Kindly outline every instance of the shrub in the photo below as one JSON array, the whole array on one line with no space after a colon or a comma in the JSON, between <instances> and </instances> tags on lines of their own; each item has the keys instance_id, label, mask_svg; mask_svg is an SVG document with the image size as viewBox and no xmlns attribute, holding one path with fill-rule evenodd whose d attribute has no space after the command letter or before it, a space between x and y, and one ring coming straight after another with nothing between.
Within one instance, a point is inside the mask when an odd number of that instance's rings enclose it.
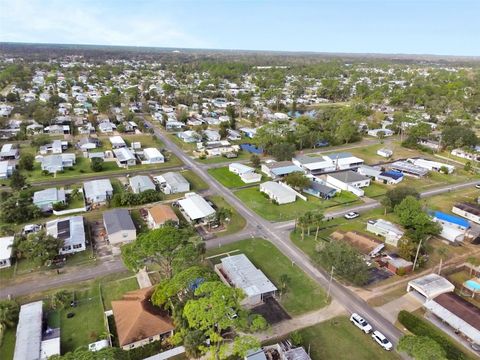
<instances>
[{"instance_id":1,"label":"shrub","mask_svg":"<svg viewBox=\"0 0 480 360\"><path fill-rule=\"evenodd\" d=\"M398 321L414 334L420 336L427 336L439 343L446 353L448 359L457 360L464 360L468 359L466 355L445 335L438 329L432 325L420 318L404 310L401 310L398 316Z\"/></svg>"}]
</instances>

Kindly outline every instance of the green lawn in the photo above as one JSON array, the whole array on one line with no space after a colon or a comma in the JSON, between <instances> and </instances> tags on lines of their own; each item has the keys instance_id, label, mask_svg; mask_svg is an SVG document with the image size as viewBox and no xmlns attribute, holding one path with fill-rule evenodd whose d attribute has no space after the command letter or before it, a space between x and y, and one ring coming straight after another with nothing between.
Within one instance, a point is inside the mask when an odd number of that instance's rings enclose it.
<instances>
[{"instance_id":1,"label":"green lawn","mask_svg":"<svg viewBox=\"0 0 480 360\"><path fill-rule=\"evenodd\" d=\"M454 204L458 202L476 202L476 200L480 194L480 190L473 187L466 188L459 190L445 193L425 199L423 200L429 208L450 213Z\"/></svg>"},{"instance_id":2,"label":"green lawn","mask_svg":"<svg viewBox=\"0 0 480 360\"><path fill-rule=\"evenodd\" d=\"M209 188L209 185L205 182L196 174L193 171L189 170L185 170L187 171L182 171L181 173L190 184L191 186L191 190L194 191L200 191L205 190Z\"/></svg>"},{"instance_id":3,"label":"green lawn","mask_svg":"<svg viewBox=\"0 0 480 360\"><path fill-rule=\"evenodd\" d=\"M0 347L0 352L2 360L9 360L13 359L14 354L15 342L16 332L16 328L14 327L15 328L10 328L8 329L4 332L2 341Z\"/></svg>"},{"instance_id":4,"label":"green lawn","mask_svg":"<svg viewBox=\"0 0 480 360\"><path fill-rule=\"evenodd\" d=\"M227 162L235 162L241 160L246 160L250 159L251 155L250 153L246 152L239 152L237 158L230 159L223 156L217 156L204 159L197 159L200 163L207 164L213 164Z\"/></svg>"},{"instance_id":5,"label":"green lawn","mask_svg":"<svg viewBox=\"0 0 480 360\"><path fill-rule=\"evenodd\" d=\"M63 353L74 350L79 347L88 345L90 343L99 340L100 336L106 331L103 318L103 307L100 294L100 289L98 285L94 284L89 288L84 290L79 290L74 292L74 296L77 303L77 308L71 308L68 306L64 309L59 311L61 334L61 349ZM67 314L71 312L75 314L73 318L67 318Z\"/></svg>"},{"instance_id":6,"label":"green lawn","mask_svg":"<svg viewBox=\"0 0 480 360\"><path fill-rule=\"evenodd\" d=\"M103 301L104 306L106 310L111 310L111 301L121 299L124 293L135 290L139 288L138 283L136 277L127 278L116 280L103 284L102 285L101 290Z\"/></svg>"},{"instance_id":7,"label":"green lawn","mask_svg":"<svg viewBox=\"0 0 480 360\"><path fill-rule=\"evenodd\" d=\"M240 179L240 176L229 171L229 169L226 165L226 167L214 168L208 170L208 173L226 187L231 188L239 187L247 185Z\"/></svg>"},{"instance_id":8,"label":"green lawn","mask_svg":"<svg viewBox=\"0 0 480 360\"><path fill-rule=\"evenodd\" d=\"M367 187L363 189L366 197L375 198L380 197L386 194L386 192L390 189L394 187L386 185L385 185L378 182L372 181L370 186Z\"/></svg>"},{"instance_id":9,"label":"green lawn","mask_svg":"<svg viewBox=\"0 0 480 360\"><path fill-rule=\"evenodd\" d=\"M326 295L323 289L300 269L296 265L292 265L291 261L280 252L276 247L266 240L257 238L244 240L207 251L209 256L213 255L220 254L235 250L240 250L232 254L243 253L279 288L281 287L280 277L284 274L288 275L289 279L286 292L280 296L280 302L287 312L292 316L298 315L322 308L326 305ZM211 261L218 262L220 258L215 258Z\"/></svg>"},{"instance_id":10,"label":"green lawn","mask_svg":"<svg viewBox=\"0 0 480 360\"><path fill-rule=\"evenodd\" d=\"M400 356L394 352L388 352L384 350L368 335L364 333L353 325L346 316L341 316L299 331L303 338L302 344L305 349L310 349L310 355L313 360L328 360L332 359L341 360L349 360L354 358L356 360L379 360L400 359Z\"/></svg>"},{"instance_id":11,"label":"green lawn","mask_svg":"<svg viewBox=\"0 0 480 360\"><path fill-rule=\"evenodd\" d=\"M267 220L272 221L282 221L291 220L297 218L305 212L318 210L326 212L346 206L350 206L361 202L356 196L347 192L343 192L329 200L323 200L307 195L308 201L297 199L294 203L279 205L273 203L261 193L258 187L239 190L235 192L238 198L242 200L248 207Z\"/></svg>"},{"instance_id":12,"label":"green lawn","mask_svg":"<svg viewBox=\"0 0 480 360\"><path fill-rule=\"evenodd\" d=\"M230 221L227 225L227 230L220 232L221 236L232 234L237 232L243 229L246 224L246 220L240 215L238 213L235 208L234 208L229 204L220 196L216 195L208 198L218 207L230 209L232 212L232 217Z\"/></svg>"}]
</instances>

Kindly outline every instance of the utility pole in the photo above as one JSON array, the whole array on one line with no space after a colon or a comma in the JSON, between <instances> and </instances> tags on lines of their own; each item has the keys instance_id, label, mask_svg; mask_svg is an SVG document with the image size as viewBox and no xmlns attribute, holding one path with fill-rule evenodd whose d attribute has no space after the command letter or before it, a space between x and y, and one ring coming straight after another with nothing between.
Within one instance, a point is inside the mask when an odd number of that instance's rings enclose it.
<instances>
[{"instance_id":1,"label":"utility pole","mask_svg":"<svg viewBox=\"0 0 480 360\"><path fill-rule=\"evenodd\" d=\"M416 254L413 266L413 271L415 271L417 261L420 249L422 242L422 241L421 239L417 248Z\"/></svg>"},{"instance_id":2,"label":"utility pole","mask_svg":"<svg viewBox=\"0 0 480 360\"><path fill-rule=\"evenodd\" d=\"M326 301L327 303L330 297L331 284L333 279L334 266L332 265L330 274L330 278L328 286L327 297L326 296Z\"/></svg>"}]
</instances>

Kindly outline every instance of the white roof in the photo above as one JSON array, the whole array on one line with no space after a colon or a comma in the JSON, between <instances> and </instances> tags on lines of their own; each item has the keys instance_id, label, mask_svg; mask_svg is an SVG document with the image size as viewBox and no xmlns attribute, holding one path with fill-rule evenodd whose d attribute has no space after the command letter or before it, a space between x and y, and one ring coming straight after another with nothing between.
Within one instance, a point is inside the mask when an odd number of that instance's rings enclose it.
<instances>
[{"instance_id":1,"label":"white roof","mask_svg":"<svg viewBox=\"0 0 480 360\"><path fill-rule=\"evenodd\" d=\"M265 182L260 185L261 189L262 189L271 193L278 197L290 196L293 193L296 197L296 192L292 189L288 187L288 185L283 186L276 182L270 181L266 181L268 182Z\"/></svg>"},{"instance_id":2,"label":"white roof","mask_svg":"<svg viewBox=\"0 0 480 360\"><path fill-rule=\"evenodd\" d=\"M81 216L73 216L69 218L65 218L55 219L50 221L46 223L46 230L47 234L60 239L64 241L64 246L70 246L81 243L84 244L85 242L85 233L83 217Z\"/></svg>"},{"instance_id":3,"label":"white roof","mask_svg":"<svg viewBox=\"0 0 480 360\"><path fill-rule=\"evenodd\" d=\"M15 360L38 360L40 356L40 352L42 333L42 308L43 302L40 301L29 303L21 306L19 315L19 319L17 327L14 357Z\"/></svg>"},{"instance_id":4,"label":"white roof","mask_svg":"<svg viewBox=\"0 0 480 360\"><path fill-rule=\"evenodd\" d=\"M144 154L148 159L157 158L164 158L164 157L160 151L158 149L154 148L145 148L144 150Z\"/></svg>"},{"instance_id":5,"label":"white roof","mask_svg":"<svg viewBox=\"0 0 480 360\"><path fill-rule=\"evenodd\" d=\"M115 156L118 160L122 162L124 161L135 160L135 157L131 150L124 147L117 149L113 149Z\"/></svg>"},{"instance_id":6,"label":"white roof","mask_svg":"<svg viewBox=\"0 0 480 360\"><path fill-rule=\"evenodd\" d=\"M374 220L374 226L385 231L395 234L399 236L403 236L404 233L399 227L392 223L386 220L382 219L376 219L378 220Z\"/></svg>"},{"instance_id":7,"label":"white roof","mask_svg":"<svg viewBox=\"0 0 480 360\"><path fill-rule=\"evenodd\" d=\"M125 144L125 142L121 136L113 136L109 138L109 139L112 145L113 144Z\"/></svg>"},{"instance_id":8,"label":"white roof","mask_svg":"<svg viewBox=\"0 0 480 360\"><path fill-rule=\"evenodd\" d=\"M105 196L107 192L109 193L113 192L113 189L111 183L109 179L101 179L99 180L95 180L84 182L84 187L85 195L87 199L94 199L100 196Z\"/></svg>"},{"instance_id":9,"label":"white roof","mask_svg":"<svg viewBox=\"0 0 480 360\"><path fill-rule=\"evenodd\" d=\"M439 275L433 273L428 275L412 280L407 284L414 288L425 296L429 299L431 299L439 295L447 292L451 292L455 290L455 286L446 279Z\"/></svg>"},{"instance_id":10,"label":"white roof","mask_svg":"<svg viewBox=\"0 0 480 360\"><path fill-rule=\"evenodd\" d=\"M240 288L249 296L254 296L276 291L277 289L273 283L267 278L263 272L255 267L245 254L236 255L222 258L222 267L224 271L235 286L235 287Z\"/></svg>"},{"instance_id":11,"label":"white roof","mask_svg":"<svg viewBox=\"0 0 480 360\"><path fill-rule=\"evenodd\" d=\"M234 169L238 171L237 172L241 174L244 173L253 172L254 170L255 169L251 167L240 163L231 163L229 166L230 169Z\"/></svg>"},{"instance_id":12,"label":"white roof","mask_svg":"<svg viewBox=\"0 0 480 360\"><path fill-rule=\"evenodd\" d=\"M139 191L154 190L155 190L155 185L152 180L148 176L144 175L136 175L138 176L134 176L129 179L130 186L139 190Z\"/></svg>"},{"instance_id":13,"label":"white roof","mask_svg":"<svg viewBox=\"0 0 480 360\"><path fill-rule=\"evenodd\" d=\"M0 260L10 259L12 254L12 246L14 241L14 237L12 236L8 236L10 237L4 237L0 238Z\"/></svg>"},{"instance_id":14,"label":"white roof","mask_svg":"<svg viewBox=\"0 0 480 360\"><path fill-rule=\"evenodd\" d=\"M187 193L184 199L178 201L179 204L191 220L195 220L204 218L213 215L215 211L207 202L204 198L199 195L195 193Z\"/></svg>"}]
</instances>

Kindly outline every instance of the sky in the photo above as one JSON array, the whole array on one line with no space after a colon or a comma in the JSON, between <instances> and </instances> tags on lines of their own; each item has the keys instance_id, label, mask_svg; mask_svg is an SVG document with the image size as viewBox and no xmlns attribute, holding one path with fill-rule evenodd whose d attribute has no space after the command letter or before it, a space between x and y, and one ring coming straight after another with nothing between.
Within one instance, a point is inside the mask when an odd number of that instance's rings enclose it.
<instances>
[{"instance_id":1,"label":"sky","mask_svg":"<svg viewBox=\"0 0 480 360\"><path fill-rule=\"evenodd\" d=\"M355 53L426 54L480 56L480 0L280 0L0 0L0 42L19 42L143 46L190 48L332 52Z\"/></svg>"}]
</instances>

